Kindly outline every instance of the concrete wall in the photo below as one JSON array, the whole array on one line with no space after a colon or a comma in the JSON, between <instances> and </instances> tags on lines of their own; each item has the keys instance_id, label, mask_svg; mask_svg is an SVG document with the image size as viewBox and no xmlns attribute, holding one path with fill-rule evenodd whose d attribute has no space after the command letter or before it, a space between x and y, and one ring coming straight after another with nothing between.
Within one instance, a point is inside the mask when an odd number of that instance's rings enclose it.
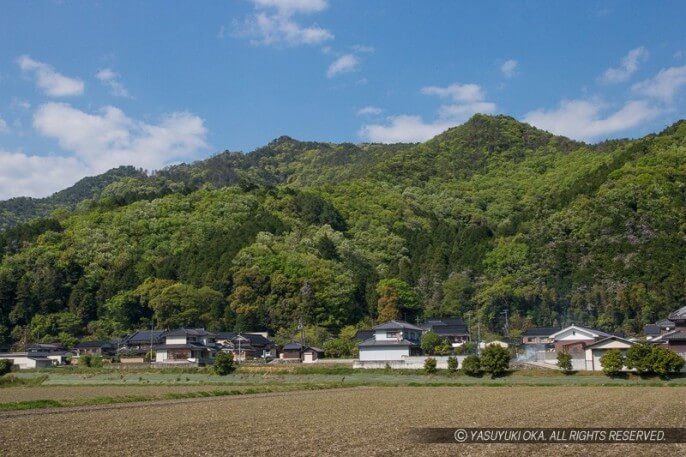
<instances>
[{"instance_id":1,"label":"concrete wall","mask_svg":"<svg viewBox=\"0 0 686 457\"><path fill-rule=\"evenodd\" d=\"M423 369L425 361L430 356L404 356L399 360L356 360L353 364L353 368L366 369L385 369L387 364L393 369ZM437 362L437 368L442 369L447 369L447 364L448 356L435 356L433 357ZM461 367L466 356L456 356L458 362L458 366Z\"/></svg>"},{"instance_id":2,"label":"concrete wall","mask_svg":"<svg viewBox=\"0 0 686 457\"><path fill-rule=\"evenodd\" d=\"M359 354L360 361L390 361L394 360L398 361L402 359L403 356L409 356L409 347L405 346L399 347L373 347L361 347Z\"/></svg>"}]
</instances>

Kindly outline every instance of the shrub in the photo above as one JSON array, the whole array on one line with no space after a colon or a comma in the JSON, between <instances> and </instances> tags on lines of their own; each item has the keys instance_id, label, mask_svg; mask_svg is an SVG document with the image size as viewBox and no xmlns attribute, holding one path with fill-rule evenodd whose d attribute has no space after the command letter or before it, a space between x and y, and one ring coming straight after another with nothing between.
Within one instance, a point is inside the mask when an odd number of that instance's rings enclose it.
<instances>
[{"instance_id":1,"label":"shrub","mask_svg":"<svg viewBox=\"0 0 686 457\"><path fill-rule=\"evenodd\" d=\"M468 355L464 360L462 364L462 369L465 374L469 376L479 376L481 372L481 363L479 357L475 355Z\"/></svg>"},{"instance_id":2,"label":"shrub","mask_svg":"<svg viewBox=\"0 0 686 457\"><path fill-rule=\"evenodd\" d=\"M84 354L78 357L78 365L81 367L90 367L91 365L91 360L92 356L89 354Z\"/></svg>"},{"instance_id":3,"label":"shrub","mask_svg":"<svg viewBox=\"0 0 686 457\"><path fill-rule=\"evenodd\" d=\"M685 362L684 359L674 352L666 348L659 346L654 346L651 351L650 359L651 363L651 371L663 377L664 377L671 373L679 372L683 367Z\"/></svg>"},{"instance_id":4,"label":"shrub","mask_svg":"<svg viewBox=\"0 0 686 457\"><path fill-rule=\"evenodd\" d=\"M627 350L625 363L627 368L635 370L639 374L643 374L652 372L652 359L653 349L655 346L645 342L641 342L634 345Z\"/></svg>"},{"instance_id":5,"label":"shrub","mask_svg":"<svg viewBox=\"0 0 686 457\"><path fill-rule=\"evenodd\" d=\"M91 356L90 367L97 368L99 368L103 366L103 359L101 356L97 355L93 355Z\"/></svg>"},{"instance_id":6,"label":"shrub","mask_svg":"<svg viewBox=\"0 0 686 457\"><path fill-rule=\"evenodd\" d=\"M447 364L448 371L451 373L455 373L458 369L458 361L456 357L448 357Z\"/></svg>"},{"instance_id":7,"label":"shrub","mask_svg":"<svg viewBox=\"0 0 686 457\"><path fill-rule=\"evenodd\" d=\"M620 374L622 369L624 365L624 357L621 352L617 349L611 349L601 356L600 361L603 371L607 376L614 377Z\"/></svg>"},{"instance_id":8,"label":"shrub","mask_svg":"<svg viewBox=\"0 0 686 457\"><path fill-rule=\"evenodd\" d=\"M0 376L2 376L10 372L12 367L13 363L11 360L7 359L0 359Z\"/></svg>"},{"instance_id":9,"label":"shrub","mask_svg":"<svg viewBox=\"0 0 686 457\"><path fill-rule=\"evenodd\" d=\"M424 365L424 369L427 374L431 374L436 373L437 369L437 362L435 358L428 357L425 361Z\"/></svg>"},{"instance_id":10,"label":"shrub","mask_svg":"<svg viewBox=\"0 0 686 457\"><path fill-rule=\"evenodd\" d=\"M557 365L565 374L569 374L573 371L572 362L572 357L569 353L565 352L559 352L557 355Z\"/></svg>"},{"instance_id":11,"label":"shrub","mask_svg":"<svg viewBox=\"0 0 686 457\"><path fill-rule=\"evenodd\" d=\"M423 352L428 355L432 355L436 354L438 348L442 345L444 340L436 333L432 331L427 331L421 338L421 343L420 345Z\"/></svg>"},{"instance_id":12,"label":"shrub","mask_svg":"<svg viewBox=\"0 0 686 457\"><path fill-rule=\"evenodd\" d=\"M480 361L482 370L490 374L493 378L501 375L509 370L510 354L508 350L498 345L493 344L486 347L482 352Z\"/></svg>"},{"instance_id":13,"label":"shrub","mask_svg":"<svg viewBox=\"0 0 686 457\"><path fill-rule=\"evenodd\" d=\"M213 369L215 373L221 376L228 375L233 371L234 367L234 359L232 353L224 352L218 352L215 358Z\"/></svg>"},{"instance_id":14,"label":"shrub","mask_svg":"<svg viewBox=\"0 0 686 457\"><path fill-rule=\"evenodd\" d=\"M144 356L144 362L148 363L154 360L155 360L156 355L155 351L148 351Z\"/></svg>"}]
</instances>

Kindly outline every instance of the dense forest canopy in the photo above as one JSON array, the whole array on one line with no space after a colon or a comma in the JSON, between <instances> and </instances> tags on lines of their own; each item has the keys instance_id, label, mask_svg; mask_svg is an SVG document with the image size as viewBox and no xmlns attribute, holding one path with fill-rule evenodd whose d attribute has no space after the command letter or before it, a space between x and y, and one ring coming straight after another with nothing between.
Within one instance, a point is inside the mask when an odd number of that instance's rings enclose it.
<instances>
[{"instance_id":1,"label":"dense forest canopy","mask_svg":"<svg viewBox=\"0 0 686 457\"><path fill-rule=\"evenodd\" d=\"M549 134L505 116L479 116L422 144L339 144L300 142L284 136L249 154L226 152L194 164L173 166L150 175L127 166L84 181L47 199L16 199L0 203L0 279L0 347L36 341L60 340L68 344L82 338L108 338L142 327L202 326L214 330L265 330L287 336L301 320L312 329L334 333L347 325L362 325L389 316L415 320L444 315L471 316L492 332L503 333L503 311L509 310L511 334L533 325L550 326L575 322L630 335L686 303L686 121L680 121L659 134L639 139L588 145Z\"/></svg>"}]
</instances>

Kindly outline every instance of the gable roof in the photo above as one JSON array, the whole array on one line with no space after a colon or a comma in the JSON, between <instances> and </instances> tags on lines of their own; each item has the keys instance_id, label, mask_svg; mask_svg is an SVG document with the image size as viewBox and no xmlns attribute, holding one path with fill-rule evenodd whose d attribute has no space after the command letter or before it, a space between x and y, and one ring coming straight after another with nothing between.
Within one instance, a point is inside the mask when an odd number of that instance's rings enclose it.
<instances>
[{"instance_id":1,"label":"gable roof","mask_svg":"<svg viewBox=\"0 0 686 457\"><path fill-rule=\"evenodd\" d=\"M542 336L549 337L554 334L560 331L562 329L559 327L535 327L525 330L522 334L523 337L538 336Z\"/></svg>"},{"instance_id":2,"label":"gable roof","mask_svg":"<svg viewBox=\"0 0 686 457\"><path fill-rule=\"evenodd\" d=\"M165 332L164 330L138 330L123 340L123 344L138 344L145 343L149 344L152 337L153 344L160 341Z\"/></svg>"},{"instance_id":3,"label":"gable roof","mask_svg":"<svg viewBox=\"0 0 686 457\"><path fill-rule=\"evenodd\" d=\"M325 352L324 350L316 347L310 347L312 346L305 348L304 352L314 352L322 354Z\"/></svg>"},{"instance_id":4,"label":"gable roof","mask_svg":"<svg viewBox=\"0 0 686 457\"><path fill-rule=\"evenodd\" d=\"M682 330L675 330L677 331L670 332L666 334L662 335L662 340L671 341L686 341L686 331Z\"/></svg>"},{"instance_id":5,"label":"gable roof","mask_svg":"<svg viewBox=\"0 0 686 457\"><path fill-rule=\"evenodd\" d=\"M373 330L399 330L404 329L411 330L422 331L423 329L404 321L396 320L392 320L383 323L374 327Z\"/></svg>"},{"instance_id":6,"label":"gable roof","mask_svg":"<svg viewBox=\"0 0 686 457\"><path fill-rule=\"evenodd\" d=\"M569 330L574 330L584 332L589 334L595 337L607 337L612 336L605 332L599 330L581 326L572 325L567 327L563 328L557 332L550 335L549 338L557 338L561 334Z\"/></svg>"},{"instance_id":7,"label":"gable roof","mask_svg":"<svg viewBox=\"0 0 686 457\"><path fill-rule=\"evenodd\" d=\"M656 322L655 325L657 325L661 328L671 328L675 327L675 323L672 321L668 319L663 319Z\"/></svg>"},{"instance_id":8,"label":"gable roof","mask_svg":"<svg viewBox=\"0 0 686 457\"><path fill-rule=\"evenodd\" d=\"M679 321L684 320L686 320L686 306L684 306L669 314L668 319L672 321L679 320Z\"/></svg>"},{"instance_id":9,"label":"gable roof","mask_svg":"<svg viewBox=\"0 0 686 457\"><path fill-rule=\"evenodd\" d=\"M607 337L594 342L594 343L589 344L584 348L589 349L604 344L610 340L612 340L622 342L632 347L635 343L631 341L621 337L614 335L612 335Z\"/></svg>"},{"instance_id":10,"label":"gable roof","mask_svg":"<svg viewBox=\"0 0 686 457\"><path fill-rule=\"evenodd\" d=\"M452 326L461 326L466 328L466 324L462 318L456 317L451 318L447 317L443 318L429 319L421 323L420 327L425 330L432 330L436 331L437 327Z\"/></svg>"},{"instance_id":11,"label":"gable roof","mask_svg":"<svg viewBox=\"0 0 686 457\"><path fill-rule=\"evenodd\" d=\"M180 328L174 329L166 332L165 337L187 336L200 337L214 337L215 335L214 333L208 332L203 328Z\"/></svg>"}]
</instances>

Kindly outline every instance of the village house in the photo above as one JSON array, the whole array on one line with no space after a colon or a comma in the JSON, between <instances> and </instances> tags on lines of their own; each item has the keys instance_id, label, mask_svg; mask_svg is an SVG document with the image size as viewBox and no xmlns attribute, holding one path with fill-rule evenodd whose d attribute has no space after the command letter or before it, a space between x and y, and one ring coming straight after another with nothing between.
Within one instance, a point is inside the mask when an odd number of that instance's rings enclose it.
<instances>
[{"instance_id":1,"label":"village house","mask_svg":"<svg viewBox=\"0 0 686 457\"><path fill-rule=\"evenodd\" d=\"M165 330L138 330L132 334L123 338L120 342L120 346L119 351L132 355L143 355L151 351L151 347L161 344L164 340Z\"/></svg>"},{"instance_id":2,"label":"village house","mask_svg":"<svg viewBox=\"0 0 686 457\"><path fill-rule=\"evenodd\" d=\"M554 347L556 352L583 352L587 345L591 344L599 340L612 336L605 332L595 329L575 325L571 325L552 334L549 338L553 340Z\"/></svg>"},{"instance_id":3,"label":"village house","mask_svg":"<svg viewBox=\"0 0 686 457\"><path fill-rule=\"evenodd\" d=\"M322 349L310 346L311 347L306 347L303 351L303 363L313 363L317 360L324 357L325 353Z\"/></svg>"},{"instance_id":4,"label":"village house","mask_svg":"<svg viewBox=\"0 0 686 457\"><path fill-rule=\"evenodd\" d=\"M554 342L553 338L550 336L562 330L558 327L535 327L525 330L522 334L522 344L526 345L530 344L541 345L548 345L552 346Z\"/></svg>"},{"instance_id":5,"label":"village house","mask_svg":"<svg viewBox=\"0 0 686 457\"><path fill-rule=\"evenodd\" d=\"M164 335L164 343L154 347L155 353L155 361L158 364L173 365L187 365L204 366L212 362L219 347L215 343L215 334L208 332L204 329L189 329L181 328L166 332Z\"/></svg>"},{"instance_id":6,"label":"village house","mask_svg":"<svg viewBox=\"0 0 686 457\"><path fill-rule=\"evenodd\" d=\"M88 354L93 355L97 355L103 357L111 357L115 355L116 351L115 345L108 341L84 341L74 345L74 352L77 357Z\"/></svg>"},{"instance_id":7,"label":"village house","mask_svg":"<svg viewBox=\"0 0 686 457\"><path fill-rule=\"evenodd\" d=\"M420 326L424 332L433 331L441 337L446 339L450 343L452 347L457 347L462 346L465 342L469 341L469 332L466 323L460 318L442 318L436 319L428 320L420 324Z\"/></svg>"},{"instance_id":8,"label":"village house","mask_svg":"<svg viewBox=\"0 0 686 457\"><path fill-rule=\"evenodd\" d=\"M617 349L624 355L626 355L626 351L636 343L614 335L612 335L589 344L585 346L585 356L586 370L595 371L602 371L602 366L600 362L601 357L608 351L612 349Z\"/></svg>"},{"instance_id":9,"label":"village house","mask_svg":"<svg viewBox=\"0 0 686 457\"><path fill-rule=\"evenodd\" d=\"M0 353L0 359L6 359L12 361L12 364L21 370L25 369L48 368L52 367L56 364L54 360L48 358L46 354L23 352L7 352L5 353Z\"/></svg>"},{"instance_id":10,"label":"village house","mask_svg":"<svg viewBox=\"0 0 686 457\"><path fill-rule=\"evenodd\" d=\"M423 329L403 321L393 320L373 327L374 336L364 341L358 345L359 349L359 361L401 361L403 356L412 356L421 355L420 342Z\"/></svg>"},{"instance_id":11,"label":"village house","mask_svg":"<svg viewBox=\"0 0 686 457\"><path fill-rule=\"evenodd\" d=\"M218 332L216 335L216 343L221 346L221 350L225 352L231 352L236 360L257 359L268 359L277 357L276 345L268 338L266 333L248 332L244 333L226 332Z\"/></svg>"}]
</instances>

